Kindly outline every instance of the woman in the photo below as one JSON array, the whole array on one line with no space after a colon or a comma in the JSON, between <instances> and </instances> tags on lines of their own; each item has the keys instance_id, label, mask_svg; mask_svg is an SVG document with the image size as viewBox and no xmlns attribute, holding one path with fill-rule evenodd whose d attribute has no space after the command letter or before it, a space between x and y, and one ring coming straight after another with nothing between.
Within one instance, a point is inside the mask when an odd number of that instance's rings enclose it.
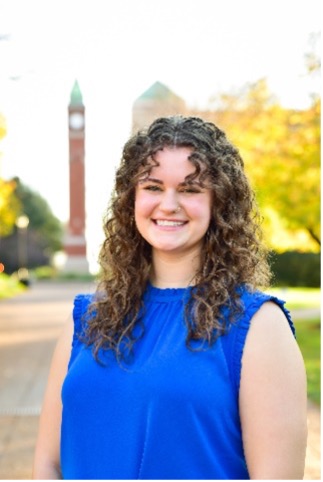
<instances>
[{"instance_id":1,"label":"woman","mask_svg":"<svg viewBox=\"0 0 323 482\"><path fill-rule=\"evenodd\" d=\"M74 325L70 322L57 343L42 412L34 466L34 478L109 479L299 479L303 477L306 442L306 381L303 361L293 335L293 325L282 301L257 290L268 284L269 272L260 238L253 195L243 170L243 160L221 130L200 118L175 116L157 119L148 129L133 136L125 145L121 165L117 172L115 189L105 226L106 238L100 253L101 279L95 297L80 295L75 298Z\"/></svg>"}]
</instances>

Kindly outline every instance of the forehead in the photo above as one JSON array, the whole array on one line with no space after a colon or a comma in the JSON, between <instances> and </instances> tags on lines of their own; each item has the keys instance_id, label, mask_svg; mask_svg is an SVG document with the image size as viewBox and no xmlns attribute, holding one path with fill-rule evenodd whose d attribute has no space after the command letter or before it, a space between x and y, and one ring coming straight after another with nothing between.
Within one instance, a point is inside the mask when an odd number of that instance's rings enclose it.
<instances>
[{"instance_id":1,"label":"forehead","mask_svg":"<svg viewBox=\"0 0 323 482\"><path fill-rule=\"evenodd\" d=\"M184 165L191 165L193 164L189 161L189 157L192 153L192 149L185 147L165 147L162 149L157 151L153 157L156 161L162 165L166 165L168 163L176 163L177 166Z\"/></svg>"},{"instance_id":2,"label":"forehead","mask_svg":"<svg viewBox=\"0 0 323 482\"><path fill-rule=\"evenodd\" d=\"M147 163L138 171L137 180L143 180L149 178L159 179L164 182L170 181L176 183L191 182L208 183L209 177L207 167L204 162L200 159L199 154L196 158L196 152L193 148L185 146L178 146L174 147L166 146L155 152L152 156L147 159Z\"/></svg>"},{"instance_id":3,"label":"forehead","mask_svg":"<svg viewBox=\"0 0 323 482\"><path fill-rule=\"evenodd\" d=\"M159 173L161 175L166 174L175 176L179 175L186 176L195 172L196 169L192 162L189 159L189 157L192 153L192 149L187 147L165 147L162 149L157 151L148 162L148 166L151 166L151 170L150 172L155 174Z\"/></svg>"}]
</instances>

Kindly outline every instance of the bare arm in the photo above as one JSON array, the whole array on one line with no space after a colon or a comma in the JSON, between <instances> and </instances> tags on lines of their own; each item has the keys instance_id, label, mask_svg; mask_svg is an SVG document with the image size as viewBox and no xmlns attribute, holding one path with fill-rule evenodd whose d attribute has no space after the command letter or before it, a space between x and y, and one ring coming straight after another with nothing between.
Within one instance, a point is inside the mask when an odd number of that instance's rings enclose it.
<instances>
[{"instance_id":1,"label":"bare arm","mask_svg":"<svg viewBox=\"0 0 323 482\"><path fill-rule=\"evenodd\" d=\"M70 357L73 332L73 321L69 320L62 333L58 341L54 352L47 385L44 398L42 410L40 417L38 438L36 444L33 471L33 479L61 479L60 462L60 434L62 409L61 396L61 389L67 370L68 362Z\"/></svg>"},{"instance_id":2,"label":"bare arm","mask_svg":"<svg viewBox=\"0 0 323 482\"><path fill-rule=\"evenodd\" d=\"M251 479L303 479L306 449L307 429L307 411L306 376L302 356L284 315L280 308L272 302L264 304L254 316L247 338L242 361L242 368L240 394L240 411L245 454L248 468Z\"/></svg>"}]
</instances>

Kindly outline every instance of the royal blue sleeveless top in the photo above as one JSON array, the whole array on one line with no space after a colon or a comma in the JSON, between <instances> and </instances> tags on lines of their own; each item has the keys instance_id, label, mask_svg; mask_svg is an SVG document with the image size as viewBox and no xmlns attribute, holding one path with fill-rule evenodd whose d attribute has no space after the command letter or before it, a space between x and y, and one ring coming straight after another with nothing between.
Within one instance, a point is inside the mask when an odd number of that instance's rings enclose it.
<instances>
[{"instance_id":1,"label":"royal blue sleeveless top","mask_svg":"<svg viewBox=\"0 0 323 482\"><path fill-rule=\"evenodd\" d=\"M252 317L265 301L274 301L282 308L294 333L289 313L284 307L284 302L267 294L242 290L241 298L244 309L227 334L220 337L212 347L196 351L189 350L185 343L187 331L182 312L191 288L159 289L149 285L144 296L145 305L144 336L134 344L134 355L131 361L120 365L111 352L102 352L101 358L105 363L100 365L94 358L90 348L85 346L78 338L81 329L81 319L92 299L92 295L78 295L75 300L74 313L75 329L68 371L62 390L61 465L63 479L249 479L243 448L238 402L242 353Z\"/></svg>"}]
</instances>

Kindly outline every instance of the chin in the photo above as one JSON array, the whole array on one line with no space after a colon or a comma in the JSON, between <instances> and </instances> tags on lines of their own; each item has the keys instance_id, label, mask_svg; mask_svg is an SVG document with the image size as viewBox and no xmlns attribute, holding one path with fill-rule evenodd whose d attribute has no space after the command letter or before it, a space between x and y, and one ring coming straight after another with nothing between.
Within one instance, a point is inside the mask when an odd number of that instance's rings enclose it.
<instances>
[{"instance_id":1,"label":"chin","mask_svg":"<svg viewBox=\"0 0 323 482\"><path fill-rule=\"evenodd\" d=\"M156 243L150 243L152 247L153 250L165 252L177 252L183 250L181 249L185 249L184 246L176 245L172 244L168 244L162 243L164 244Z\"/></svg>"}]
</instances>

